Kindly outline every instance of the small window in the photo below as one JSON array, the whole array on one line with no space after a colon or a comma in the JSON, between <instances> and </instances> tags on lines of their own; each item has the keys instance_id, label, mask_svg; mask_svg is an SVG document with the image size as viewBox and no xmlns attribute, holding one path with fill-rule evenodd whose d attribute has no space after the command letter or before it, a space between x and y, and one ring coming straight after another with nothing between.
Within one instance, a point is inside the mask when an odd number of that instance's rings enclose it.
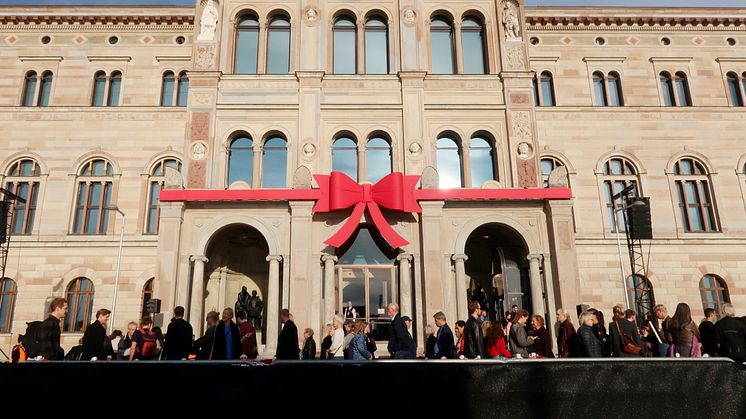
<instances>
[{"instance_id":1,"label":"small window","mask_svg":"<svg viewBox=\"0 0 746 419\"><path fill-rule=\"evenodd\" d=\"M164 73L163 77L161 97L161 106L173 106L173 100L174 92L176 81L174 73L170 71Z\"/></svg>"},{"instance_id":2,"label":"small window","mask_svg":"<svg viewBox=\"0 0 746 419\"><path fill-rule=\"evenodd\" d=\"M94 284L87 278L80 278L73 280L67 287L66 298L68 302L68 311L63 323L63 332L84 332L91 321L93 307L94 291Z\"/></svg>"},{"instance_id":3,"label":"small window","mask_svg":"<svg viewBox=\"0 0 746 419\"><path fill-rule=\"evenodd\" d=\"M180 72L178 81L177 102L177 106L182 107L186 107L188 100L189 84L189 80L188 76L186 72Z\"/></svg>"},{"instance_id":4,"label":"small window","mask_svg":"<svg viewBox=\"0 0 746 419\"><path fill-rule=\"evenodd\" d=\"M234 61L234 72L237 74L256 74L257 70L259 31L259 23L257 18L253 16L245 16L239 20L236 30L235 52Z\"/></svg>"},{"instance_id":5,"label":"small window","mask_svg":"<svg viewBox=\"0 0 746 419\"><path fill-rule=\"evenodd\" d=\"M154 290L154 282L155 278L149 278L143 286L142 291L141 302L142 300L140 319L150 315L146 308L149 301L153 298Z\"/></svg>"},{"instance_id":6,"label":"small window","mask_svg":"<svg viewBox=\"0 0 746 419\"><path fill-rule=\"evenodd\" d=\"M602 37L597 37L594 42L595 42L596 45L601 46L605 45L606 44L606 40Z\"/></svg>"},{"instance_id":7,"label":"small window","mask_svg":"<svg viewBox=\"0 0 746 419\"><path fill-rule=\"evenodd\" d=\"M185 37L183 36L179 36L175 38L175 43L179 45L181 45L185 43Z\"/></svg>"},{"instance_id":8,"label":"small window","mask_svg":"<svg viewBox=\"0 0 746 419\"><path fill-rule=\"evenodd\" d=\"M366 74L388 74L389 70L389 61L388 57L389 53L388 42L388 28L385 19L375 16L368 19L365 26L365 62Z\"/></svg>"},{"instance_id":9,"label":"small window","mask_svg":"<svg viewBox=\"0 0 746 419\"><path fill-rule=\"evenodd\" d=\"M723 312L722 309L724 304L731 302L727 286L724 280L716 275L708 274L703 276L700 282L700 290L703 306L703 310L709 308L713 308L719 319Z\"/></svg>"},{"instance_id":10,"label":"small window","mask_svg":"<svg viewBox=\"0 0 746 419\"><path fill-rule=\"evenodd\" d=\"M730 37L726 39L726 41L727 45L731 46L735 46L737 43L736 39L731 37Z\"/></svg>"},{"instance_id":11,"label":"small window","mask_svg":"<svg viewBox=\"0 0 746 419\"><path fill-rule=\"evenodd\" d=\"M160 212L159 201L159 197L160 193L163 189L165 182L166 168L171 168L180 172L182 164L179 160L172 158L166 158L158 162L151 171L148 181L148 198L146 212L146 219L145 234L158 234Z\"/></svg>"},{"instance_id":12,"label":"small window","mask_svg":"<svg viewBox=\"0 0 746 419\"><path fill-rule=\"evenodd\" d=\"M285 74L289 73L291 33L290 21L285 17L279 16L271 19L268 30L267 69L267 74Z\"/></svg>"},{"instance_id":13,"label":"small window","mask_svg":"<svg viewBox=\"0 0 746 419\"><path fill-rule=\"evenodd\" d=\"M12 164L6 174L5 182L6 180L5 188L20 197L26 200L26 202L14 201L10 230L12 234L23 235L27 235L31 234L33 230L40 186L41 176L41 172L38 163L31 159L21 159Z\"/></svg>"},{"instance_id":14,"label":"small window","mask_svg":"<svg viewBox=\"0 0 746 419\"><path fill-rule=\"evenodd\" d=\"M729 72L726 76L729 98L732 106L740 107L744 105L743 98L741 92L741 83L739 83L739 79L738 74L733 72Z\"/></svg>"},{"instance_id":15,"label":"small window","mask_svg":"<svg viewBox=\"0 0 746 419\"><path fill-rule=\"evenodd\" d=\"M676 95L678 99L677 103L681 106L692 106L688 82L686 74L682 72L676 72L675 77Z\"/></svg>"},{"instance_id":16,"label":"small window","mask_svg":"<svg viewBox=\"0 0 746 419\"><path fill-rule=\"evenodd\" d=\"M593 75L594 97L595 95L596 106L607 106L606 96L605 79L603 73L599 72L594 72Z\"/></svg>"},{"instance_id":17,"label":"small window","mask_svg":"<svg viewBox=\"0 0 746 419\"><path fill-rule=\"evenodd\" d=\"M464 74L486 74L486 70L484 32L482 22L476 18L470 17L463 20L461 26L461 43L463 59L463 68Z\"/></svg>"},{"instance_id":18,"label":"small window","mask_svg":"<svg viewBox=\"0 0 746 419\"><path fill-rule=\"evenodd\" d=\"M15 282L9 278L0 278L0 333L10 333L11 329L17 293L17 288Z\"/></svg>"},{"instance_id":19,"label":"small window","mask_svg":"<svg viewBox=\"0 0 746 419\"><path fill-rule=\"evenodd\" d=\"M28 71L25 76L24 86L23 101L23 106L30 107L35 105L35 100L38 77L36 71Z\"/></svg>"},{"instance_id":20,"label":"small window","mask_svg":"<svg viewBox=\"0 0 746 419\"><path fill-rule=\"evenodd\" d=\"M116 36L110 36L107 41L110 45L114 45L118 43L119 42L119 38Z\"/></svg>"},{"instance_id":21,"label":"small window","mask_svg":"<svg viewBox=\"0 0 746 419\"><path fill-rule=\"evenodd\" d=\"M262 188L283 188L287 187L287 141L281 136L273 136L266 141L263 148L262 163Z\"/></svg>"},{"instance_id":22,"label":"small window","mask_svg":"<svg viewBox=\"0 0 746 419\"><path fill-rule=\"evenodd\" d=\"M660 41L661 45L666 46L672 45L671 44L671 39L667 37L664 37L660 39Z\"/></svg>"},{"instance_id":23,"label":"small window","mask_svg":"<svg viewBox=\"0 0 746 419\"><path fill-rule=\"evenodd\" d=\"M674 96L674 92L672 78L669 72L661 72L659 77L660 79L662 93L664 106L670 107L672 106L676 106L676 102Z\"/></svg>"},{"instance_id":24,"label":"small window","mask_svg":"<svg viewBox=\"0 0 746 419\"><path fill-rule=\"evenodd\" d=\"M541 73L540 80L541 78L541 99L542 101L541 106L555 106L555 101L553 81L553 77L549 70Z\"/></svg>"},{"instance_id":25,"label":"small window","mask_svg":"<svg viewBox=\"0 0 746 419\"><path fill-rule=\"evenodd\" d=\"M250 186L252 185L253 173L253 141L247 134L239 134L231 142L228 152L228 186L237 181L244 181Z\"/></svg>"},{"instance_id":26,"label":"small window","mask_svg":"<svg viewBox=\"0 0 746 419\"><path fill-rule=\"evenodd\" d=\"M372 182L377 182L385 176L392 172L392 163L391 146L388 140L380 136L374 136L367 141L366 148L366 180Z\"/></svg>"},{"instance_id":27,"label":"small window","mask_svg":"<svg viewBox=\"0 0 746 419\"><path fill-rule=\"evenodd\" d=\"M113 170L111 165L107 160L99 159L93 159L84 164L77 177L78 185L72 234L105 234L107 231L112 194L113 182Z\"/></svg>"},{"instance_id":28,"label":"small window","mask_svg":"<svg viewBox=\"0 0 746 419\"><path fill-rule=\"evenodd\" d=\"M471 138L469 152L471 171L471 186L474 188L479 188L486 182L492 180L497 180L494 148L492 142L482 137L476 136Z\"/></svg>"},{"instance_id":29,"label":"small window","mask_svg":"<svg viewBox=\"0 0 746 419\"><path fill-rule=\"evenodd\" d=\"M714 195L711 184L709 173L703 164L695 159L687 157L679 160L674 166L674 181L680 216L686 232L715 232L719 231L714 203Z\"/></svg>"},{"instance_id":30,"label":"small window","mask_svg":"<svg viewBox=\"0 0 746 419\"><path fill-rule=\"evenodd\" d=\"M44 107L49 106L52 88L53 78L53 74L51 71L47 71L42 74L40 91L39 95L38 106Z\"/></svg>"},{"instance_id":31,"label":"small window","mask_svg":"<svg viewBox=\"0 0 746 419\"><path fill-rule=\"evenodd\" d=\"M452 138L447 136L443 136L437 139L437 168L439 176L439 187L447 189L452 188L460 188L464 186L463 179L463 169L462 152L458 142Z\"/></svg>"},{"instance_id":32,"label":"small window","mask_svg":"<svg viewBox=\"0 0 746 419\"><path fill-rule=\"evenodd\" d=\"M110 80L108 98L108 106L119 106L119 104L122 80L122 76L121 72L115 71L110 74Z\"/></svg>"},{"instance_id":33,"label":"small window","mask_svg":"<svg viewBox=\"0 0 746 419\"><path fill-rule=\"evenodd\" d=\"M430 33L432 69L433 74L455 74L454 57L455 57L453 37L453 29L449 18L440 16L442 17L435 17L431 22L430 29Z\"/></svg>"},{"instance_id":34,"label":"small window","mask_svg":"<svg viewBox=\"0 0 746 419\"><path fill-rule=\"evenodd\" d=\"M52 39L51 38L50 36L43 36L41 39L41 43L45 45L50 44Z\"/></svg>"},{"instance_id":35,"label":"small window","mask_svg":"<svg viewBox=\"0 0 746 419\"><path fill-rule=\"evenodd\" d=\"M537 37L531 37L530 40L531 45L539 45L540 43L540 39Z\"/></svg>"},{"instance_id":36,"label":"small window","mask_svg":"<svg viewBox=\"0 0 746 419\"><path fill-rule=\"evenodd\" d=\"M332 171L335 171L344 173L354 180L358 181L358 154L356 141L349 137L345 136L341 136L334 141L332 149Z\"/></svg>"},{"instance_id":37,"label":"small window","mask_svg":"<svg viewBox=\"0 0 746 419\"><path fill-rule=\"evenodd\" d=\"M106 72L100 71L95 73L94 78L94 85L92 102L92 106L104 106L105 100L105 95L107 79L106 78Z\"/></svg>"},{"instance_id":38,"label":"small window","mask_svg":"<svg viewBox=\"0 0 746 419\"><path fill-rule=\"evenodd\" d=\"M356 69L357 52L356 47L356 27L354 18L350 16L341 16L335 22L333 28L333 64L334 74L356 74Z\"/></svg>"},{"instance_id":39,"label":"small window","mask_svg":"<svg viewBox=\"0 0 746 419\"><path fill-rule=\"evenodd\" d=\"M618 209L623 207L623 197L615 199L612 197L630 185L634 185L634 189L629 196L634 197L639 195L639 183L638 172L635 166L628 160L621 157L614 157L605 162L603 168L603 183L604 195L607 211L607 221L611 232L616 232L617 228L621 231L625 231L625 212Z\"/></svg>"}]
</instances>

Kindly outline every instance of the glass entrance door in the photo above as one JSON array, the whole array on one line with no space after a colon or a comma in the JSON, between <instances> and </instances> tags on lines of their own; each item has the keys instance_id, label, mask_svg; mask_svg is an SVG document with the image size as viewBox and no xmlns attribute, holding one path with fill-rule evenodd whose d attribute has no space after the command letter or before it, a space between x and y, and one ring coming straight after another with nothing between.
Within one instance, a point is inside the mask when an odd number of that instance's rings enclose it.
<instances>
[{"instance_id":1,"label":"glass entrance door","mask_svg":"<svg viewBox=\"0 0 746 419\"><path fill-rule=\"evenodd\" d=\"M338 273L337 312L342 314L350 301L357 317L371 323L371 333L374 340L379 341L384 341L389 339L390 319L387 314L387 307L389 303L398 301L398 293L395 266L368 265L354 266L339 266Z\"/></svg>"}]
</instances>

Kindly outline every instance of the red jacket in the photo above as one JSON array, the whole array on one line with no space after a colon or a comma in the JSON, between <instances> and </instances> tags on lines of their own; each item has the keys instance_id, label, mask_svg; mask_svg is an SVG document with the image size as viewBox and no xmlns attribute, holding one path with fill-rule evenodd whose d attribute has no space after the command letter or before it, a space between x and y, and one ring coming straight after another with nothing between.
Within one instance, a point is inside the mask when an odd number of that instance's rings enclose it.
<instances>
[{"instance_id":1,"label":"red jacket","mask_svg":"<svg viewBox=\"0 0 746 419\"><path fill-rule=\"evenodd\" d=\"M494 344L487 347L487 353L490 358L493 358L499 355L506 358L512 358L512 354L507 350L506 345L505 339L506 338L502 337L496 341Z\"/></svg>"}]
</instances>

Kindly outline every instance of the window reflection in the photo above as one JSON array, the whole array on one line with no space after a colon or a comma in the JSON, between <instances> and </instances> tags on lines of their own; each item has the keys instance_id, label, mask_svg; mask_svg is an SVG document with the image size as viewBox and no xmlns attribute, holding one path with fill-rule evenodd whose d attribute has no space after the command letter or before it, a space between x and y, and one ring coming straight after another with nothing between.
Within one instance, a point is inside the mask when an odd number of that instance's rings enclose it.
<instances>
[{"instance_id":1,"label":"window reflection","mask_svg":"<svg viewBox=\"0 0 746 419\"><path fill-rule=\"evenodd\" d=\"M258 43L259 33L259 21L254 17L246 17L241 20L237 26L236 37L234 72L237 74L257 74Z\"/></svg>"},{"instance_id":2,"label":"window reflection","mask_svg":"<svg viewBox=\"0 0 746 419\"><path fill-rule=\"evenodd\" d=\"M356 74L356 27L353 19L345 16L338 19L335 23L333 29L333 50L334 48L333 62L334 74Z\"/></svg>"},{"instance_id":3,"label":"window reflection","mask_svg":"<svg viewBox=\"0 0 746 419\"><path fill-rule=\"evenodd\" d=\"M233 140L230 146L229 151L228 176L228 186L237 181L245 181L250 187L252 183L253 165L253 141L247 135L242 135Z\"/></svg>"},{"instance_id":4,"label":"window reflection","mask_svg":"<svg viewBox=\"0 0 746 419\"><path fill-rule=\"evenodd\" d=\"M286 188L287 157L287 144L284 138L280 137L274 137L265 142L263 149L262 174L262 187L267 188Z\"/></svg>"},{"instance_id":5,"label":"window reflection","mask_svg":"<svg viewBox=\"0 0 746 419\"><path fill-rule=\"evenodd\" d=\"M379 137L374 137L369 140L366 146L366 180L374 183L392 172L391 146L386 139Z\"/></svg>"},{"instance_id":6,"label":"window reflection","mask_svg":"<svg viewBox=\"0 0 746 419\"><path fill-rule=\"evenodd\" d=\"M494 150L490 143L485 138L475 137L471 139L469 152L472 178L472 187L477 188L481 187L484 183L490 180L496 180Z\"/></svg>"},{"instance_id":7,"label":"window reflection","mask_svg":"<svg viewBox=\"0 0 746 419\"><path fill-rule=\"evenodd\" d=\"M463 68L464 74L485 74L486 70L484 49L483 28L481 22L474 18L468 18L463 20L461 27L461 31L463 60Z\"/></svg>"},{"instance_id":8,"label":"window reflection","mask_svg":"<svg viewBox=\"0 0 746 419\"><path fill-rule=\"evenodd\" d=\"M454 74L454 68L453 33L452 26L446 18L439 17L432 20L430 27L432 68L433 74Z\"/></svg>"},{"instance_id":9,"label":"window reflection","mask_svg":"<svg viewBox=\"0 0 746 419\"><path fill-rule=\"evenodd\" d=\"M358 181L358 173L357 144L353 139L345 137L341 137L334 141L332 152L332 171L336 171L344 173L354 180Z\"/></svg>"},{"instance_id":10,"label":"window reflection","mask_svg":"<svg viewBox=\"0 0 746 419\"><path fill-rule=\"evenodd\" d=\"M387 24L380 18L376 17L368 20L365 26L365 58L366 74L387 74L389 70L388 59L388 43Z\"/></svg>"},{"instance_id":11,"label":"window reflection","mask_svg":"<svg viewBox=\"0 0 746 419\"><path fill-rule=\"evenodd\" d=\"M461 152L459 147L456 141L448 137L442 137L437 140L437 168L439 176L439 188L458 188L463 187Z\"/></svg>"},{"instance_id":12,"label":"window reflection","mask_svg":"<svg viewBox=\"0 0 746 419\"><path fill-rule=\"evenodd\" d=\"M277 17L272 20L269 25L267 60L267 74L287 74L289 71L290 49L290 22L284 17Z\"/></svg>"}]
</instances>

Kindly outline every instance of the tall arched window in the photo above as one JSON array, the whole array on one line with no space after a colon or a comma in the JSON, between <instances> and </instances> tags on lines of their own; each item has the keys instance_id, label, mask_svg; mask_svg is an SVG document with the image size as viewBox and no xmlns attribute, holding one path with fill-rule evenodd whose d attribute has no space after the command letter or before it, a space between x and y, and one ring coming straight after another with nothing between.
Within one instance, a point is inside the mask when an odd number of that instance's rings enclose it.
<instances>
[{"instance_id":1,"label":"tall arched window","mask_svg":"<svg viewBox=\"0 0 746 419\"><path fill-rule=\"evenodd\" d=\"M156 163L150 173L148 184L148 195L146 219L145 234L158 234L160 209L159 208L159 195L164 186L167 166L180 172L182 165L180 161L174 158L165 158Z\"/></svg>"},{"instance_id":2,"label":"tall arched window","mask_svg":"<svg viewBox=\"0 0 746 419\"><path fill-rule=\"evenodd\" d=\"M623 106L624 104L621 83L621 79L618 73L613 71L608 74L607 81L608 79L608 84L609 106Z\"/></svg>"},{"instance_id":3,"label":"tall arched window","mask_svg":"<svg viewBox=\"0 0 746 419\"><path fill-rule=\"evenodd\" d=\"M610 231L615 232L618 225L619 231L625 231L625 213L617 210L623 206L623 200L621 197L615 200L611 198L628 186L633 185L635 186L634 190L630 193L630 197L638 196L639 190L639 185L638 172L634 165L626 159L619 157L615 157L608 160L603 167L603 180L604 196L606 204L608 220L607 221ZM614 224L615 214L616 210L616 215L617 225Z\"/></svg>"},{"instance_id":4,"label":"tall arched window","mask_svg":"<svg viewBox=\"0 0 746 419\"><path fill-rule=\"evenodd\" d=\"M660 80L663 98L664 106L676 106L674 95L673 82L670 73L666 72L661 72L659 76Z\"/></svg>"},{"instance_id":5,"label":"tall arched window","mask_svg":"<svg viewBox=\"0 0 746 419\"><path fill-rule=\"evenodd\" d=\"M675 81L676 93L678 101L679 106L692 106L691 98L690 93L687 76L684 72L677 72L675 75Z\"/></svg>"},{"instance_id":6,"label":"tall arched window","mask_svg":"<svg viewBox=\"0 0 746 419\"><path fill-rule=\"evenodd\" d=\"M356 74L356 69L357 54L356 47L356 26L354 17L343 15L336 19L333 28L333 66L334 74Z\"/></svg>"},{"instance_id":7,"label":"tall arched window","mask_svg":"<svg viewBox=\"0 0 746 419\"><path fill-rule=\"evenodd\" d=\"M153 298L154 288L154 282L155 278L149 278L143 286L142 290L142 294L141 301L142 302L140 319L150 315L146 309L147 303Z\"/></svg>"},{"instance_id":8,"label":"tall arched window","mask_svg":"<svg viewBox=\"0 0 746 419\"><path fill-rule=\"evenodd\" d=\"M236 29L235 54L234 57L234 73L239 74L256 74L257 70L259 31L259 20L254 16L248 15L239 19Z\"/></svg>"},{"instance_id":9,"label":"tall arched window","mask_svg":"<svg viewBox=\"0 0 746 419\"><path fill-rule=\"evenodd\" d=\"M17 290L15 282L9 278L0 278L0 333L10 333L11 329Z\"/></svg>"},{"instance_id":10,"label":"tall arched window","mask_svg":"<svg viewBox=\"0 0 746 419\"><path fill-rule=\"evenodd\" d=\"M332 171L336 171L344 173L356 181L358 180L358 154L356 141L351 138L343 136L336 139L333 144L332 151Z\"/></svg>"},{"instance_id":11,"label":"tall arched window","mask_svg":"<svg viewBox=\"0 0 746 419\"><path fill-rule=\"evenodd\" d=\"M176 81L175 75L172 71L168 71L163 74L163 78L161 96L161 106L172 106Z\"/></svg>"},{"instance_id":12,"label":"tall arched window","mask_svg":"<svg viewBox=\"0 0 746 419\"><path fill-rule=\"evenodd\" d=\"M454 50L453 33L453 29L450 18L443 16L436 16L431 21L430 28L430 32L432 71L433 74L455 74L454 58L455 56Z\"/></svg>"},{"instance_id":13,"label":"tall arched window","mask_svg":"<svg viewBox=\"0 0 746 419\"><path fill-rule=\"evenodd\" d=\"M554 92L553 79L552 72L547 71L542 72L540 77L541 89L541 106L555 106L555 99Z\"/></svg>"},{"instance_id":14,"label":"tall arched window","mask_svg":"<svg viewBox=\"0 0 746 419\"><path fill-rule=\"evenodd\" d=\"M267 74L285 74L289 73L291 32L290 22L285 16L276 16L271 19L268 27L267 68Z\"/></svg>"},{"instance_id":15,"label":"tall arched window","mask_svg":"<svg viewBox=\"0 0 746 419\"><path fill-rule=\"evenodd\" d=\"M469 152L472 179L471 186L475 188L481 187L486 181L493 180L497 180L496 165L494 150L491 142L484 138L476 136L471 138Z\"/></svg>"},{"instance_id":16,"label":"tall arched window","mask_svg":"<svg viewBox=\"0 0 746 419\"><path fill-rule=\"evenodd\" d=\"M461 28L461 38L463 61L463 70L464 74L486 74L486 67L485 53L484 30L481 20L475 17L467 17L462 21Z\"/></svg>"},{"instance_id":17,"label":"tall arched window","mask_svg":"<svg viewBox=\"0 0 746 419\"><path fill-rule=\"evenodd\" d=\"M6 174L6 189L26 200L26 202L15 201L11 225L11 234L27 235L32 233L39 192L41 176L41 172L38 163L31 159L22 159L13 163Z\"/></svg>"},{"instance_id":18,"label":"tall arched window","mask_svg":"<svg viewBox=\"0 0 746 419\"><path fill-rule=\"evenodd\" d=\"M49 105L51 94L53 79L53 74L51 71L47 71L42 74L40 91L39 95L38 106L45 107Z\"/></svg>"},{"instance_id":19,"label":"tall arched window","mask_svg":"<svg viewBox=\"0 0 746 419\"><path fill-rule=\"evenodd\" d=\"M553 157L548 156L546 157L542 157L540 163L543 182L543 187L548 188L549 186L549 177L551 173L554 169L558 167L565 166L563 162Z\"/></svg>"},{"instance_id":20,"label":"tall arched window","mask_svg":"<svg viewBox=\"0 0 746 419\"><path fill-rule=\"evenodd\" d=\"M23 105L27 107L35 106L35 100L38 77L37 73L34 71L30 71L26 73L24 82Z\"/></svg>"},{"instance_id":21,"label":"tall arched window","mask_svg":"<svg viewBox=\"0 0 746 419\"><path fill-rule=\"evenodd\" d=\"M68 302L68 311L64 321L63 332L83 332L91 321L94 295L94 285L88 278L80 277L75 279L68 285L67 289L66 298Z\"/></svg>"},{"instance_id":22,"label":"tall arched window","mask_svg":"<svg viewBox=\"0 0 746 419\"><path fill-rule=\"evenodd\" d=\"M180 107L184 107L187 106L188 99L189 83L189 79L186 71L179 73L178 83L178 87L176 105Z\"/></svg>"},{"instance_id":23,"label":"tall arched window","mask_svg":"<svg viewBox=\"0 0 746 419\"><path fill-rule=\"evenodd\" d=\"M78 189L76 197L76 206L73 227L73 234L106 234L109 216L109 210L111 203L113 179L113 170L111 164L105 159L93 159L84 164L78 174Z\"/></svg>"},{"instance_id":24,"label":"tall arched window","mask_svg":"<svg viewBox=\"0 0 746 419\"><path fill-rule=\"evenodd\" d=\"M687 157L679 160L674 167L674 181L680 214L685 232L712 232L719 231L714 205L713 193L708 171L702 163L694 158Z\"/></svg>"},{"instance_id":25,"label":"tall arched window","mask_svg":"<svg viewBox=\"0 0 746 419\"><path fill-rule=\"evenodd\" d=\"M105 101L106 84L107 82L106 73L102 71L97 71L94 76L94 85L92 99L92 106L104 106L106 102Z\"/></svg>"},{"instance_id":26,"label":"tall arched window","mask_svg":"<svg viewBox=\"0 0 746 419\"><path fill-rule=\"evenodd\" d=\"M740 107L744 105L743 99L740 86L738 74L733 72L729 72L726 76L729 96L730 100L732 106Z\"/></svg>"},{"instance_id":27,"label":"tall arched window","mask_svg":"<svg viewBox=\"0 0 746 419\"><path fill-rule=\"evenodd\" d=\"M646 316L651 317L653 313L653 309L655 305L655 300L652 286L649 280L643 276L636 275L627 277L627 292L629 299L633 306L636 313L638 322L641 322Z\"/></svg>"},{"instance_id":28,"label":"tall arched window","mask_svg":"<svg viewBox=\"0 0 746 419\"><path fill-rule=\"evenodd\" d=\"M283 137L275 135L268 139L264 144L262 162L262 188L283 188L287 187L287 142Z\"/></svg>"},{"instance_id":29,"label":"tall arched window","mask_svg":"<svg viewBox=\"0 0 746 419\"><path fill-rule=\"evenodd\" d=\"M703 276L699 284L703 307L703 310L709 308L713 308L719 319L722 314L722 307L725 303L729 303L731 302L727 286L724 280L716 275L708 274Z\"/></svg>"},{"instance_id":30,"label":"tall arched window","mask_svg":"<svg viewBox=\"0 0 746 419\"><path fill-rule=\"evenodd\" d=\"M599 72L593 72L593 83L596 106L607 106L605 82L603 73Z\"/></svg>"},{"instance_id":31,"label":"tall arched window","mask_svg":"<svg viewBox=\"0 0 746 419\"><path fill-rule=\"evenodd\" d=\"M228 153L228 186L237 181L244 181L250 186L252 185L253 173L253 140L246 134L239 134L231 141Z\"/></svg>"},{"instance_id":32,"label":"tall arched window","mask_svg":"<svg viewBox=\"0 0 746 419\"><path fill-rule=\"evenodd\" d=\"M391 145L386 139L380 136L374 136L369 139L366 145L366 180L372 182L376 182L392 172L392 164Z\"/></svg>"},{"instance_id":33,"label":"tall arched window","mask_svg":"<svg viewBox=\"0 0 746 419\"><path fill-rule=\"evenodd\" d=\"M122 78L122 73L118 71L113 71L110 76L110 80L108 98L108 106L118 106L120 102L120 98Z\"/></svg>"},{"instance_id":34,"label":"tall arched window","mask_svg":"<svg viewBox=\"0 0 746 419\"><path fill-rule=\"evenodd\" d=\"M388 74L389 70L388 47L388 28L385 19L375 16L367 20L365 26L365 64L366 74Z\"/></svg>"},{"instance_id":35,"label":"tall arched window","mask_svg":"<svg viewBox=\"0 0 746 419\"><path fill-rule=\"evenodd\" d=\"M463 179L463 166L461 150L457 141L450 137L446 136L440 136L437 141L437 168L439 176L439 188L460 188L464 186Z\"/></svg>"}]
</instances>

